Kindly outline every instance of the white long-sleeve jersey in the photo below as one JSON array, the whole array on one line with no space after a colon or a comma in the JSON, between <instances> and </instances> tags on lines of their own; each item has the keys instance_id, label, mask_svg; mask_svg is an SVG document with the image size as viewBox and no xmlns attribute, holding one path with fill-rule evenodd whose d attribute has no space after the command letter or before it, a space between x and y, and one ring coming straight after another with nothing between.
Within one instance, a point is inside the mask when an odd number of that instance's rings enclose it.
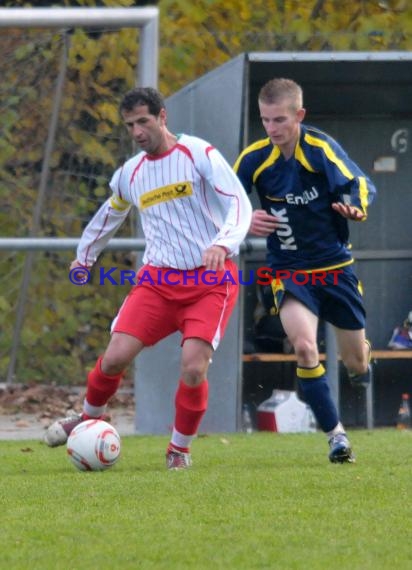
<instances>
[{"instance_id":1,"label":"white long-sleeve jersey","mask_svg":"<svg viewBox=\"0 0 412 570\"><path fill-rule=\"evenodd\" d=\"M152 156L143 151L133 157L114 173L110 185L113 194L99 209L84 230L77 251L77 260L84 265L90 267L126 218L132 205L139 209L146 243L143 262L159 267L169 267L182 270L189 270L202 266L202 254L209 246L218 245L225 247L230 255L237 254L241 243L247 234L251 222L252 208L248 196L233 170L218 150L202 139L183 134L172 149L160 156Z\"/></svg>"}]
</instances>

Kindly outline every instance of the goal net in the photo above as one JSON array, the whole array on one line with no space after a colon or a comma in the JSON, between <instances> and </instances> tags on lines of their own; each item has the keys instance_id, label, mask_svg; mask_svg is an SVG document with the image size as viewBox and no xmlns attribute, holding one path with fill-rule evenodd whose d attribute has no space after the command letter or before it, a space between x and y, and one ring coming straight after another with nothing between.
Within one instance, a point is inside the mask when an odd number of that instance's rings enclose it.
<instances>
[{"instance_id":1,"label":"goal net","mask_svg":"<svg viewBox=\"0 0 412 570\"><path fill-rule=\"evenodd\" d=\"M147 22L152 23L156 13L142 9L133 25L132 20L106 19L104 24L89 26L96 14L109 16L110 9L91 10L88 27L70 22L70 15L78 15L79 10L61 9L59 23L51 17L59 10L40 11L47 20L36 26L4 25L4 17L17 11L2 9L1 13L0 46L0 70L2 81L0 100L0 190L2 201L0 213L0 235L4 237L78 237L94 211L109 195L108 182L114 170L132 151L130 140L119 122L118 103L124 92L136 85L136 76L147 84L155 84L152 68L146 75L138 68L142 53L142 36ZM124 287L112 287L109 294L96 282L78 288L69 281L69 266L76 253L46 250L37 252L23 251L0 251L0 271L2 278L0 297L0 381L82 383L85 368L91 365L107 342L108 327L126 291ZM102 256L99 263L104 266L133 267L134 263L131 253L108 253ZM131 219L119 232L118 237L133 237L136 223ZM156 47L145 45L152 57L156 56ZM136 16L137 9L125 9ZM21 327L16 334L20 313ZM150 38L158 40L152 29ZM22 8L17 21L22 22ZM13 352L15 361L10 369Z\"/></svg>"}]
</instances>

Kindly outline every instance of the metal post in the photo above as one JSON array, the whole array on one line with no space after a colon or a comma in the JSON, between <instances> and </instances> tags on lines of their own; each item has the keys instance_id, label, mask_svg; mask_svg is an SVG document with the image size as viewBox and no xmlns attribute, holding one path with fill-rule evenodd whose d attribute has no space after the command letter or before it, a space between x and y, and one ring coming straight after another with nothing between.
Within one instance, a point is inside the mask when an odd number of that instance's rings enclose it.
<instances>
[{"instance_id":1,"label":"metal post","mask_svg":"<svg viewBox=\"0 0 412 570\"><path fill-rule=\"evenodd\" d=\"M43 161L37 198L30 231L30 236L36 236L40 228L41 222L41 214L46 193L47 185L50 169L50 162L54 145L58 122L58 117L62 99L64 83L67 69L69 43L69 39L66 33L63 33L63 44L59 72L56 83L55 95L53 99L53 105ZM29 285L34 257L34 252L30 251L26 254L23 270L22 282L17 303L15 324L13 334L8 370L6 380L6 384L11 384L14 377L18 350L19 348Z\"/></svg>"},{"instance_id":2,"label":"metal post","mask_svg":"<svg viewBox=\"0 0 412 570\"><path fill-rule=\"evenodd\" d=\"M244 286L240 286L238 303L239 305L239 323L238 346L238 360L240 364L239 369L239 374L237 380L237 395L236 393L237 400L236 404L237 410L237 419L236 423L237 431L241 431L242 417L243 393L243 365L242 358L243 354L244 332L244 322L245 294L246 290ZM238 259L238 263L240 275L245 275L246 269L246 260L244 255L240 255Z\"/></svg>"},{"instance_id":3,"label":"metal post","mask_svg":"<svg viewBox=\"0 0 412 570\"><path fill-rule=\"evenodd\" d=\"M329 323L325 323L326 356L326 364L327 372L332 398L334 401L338 411L340 417L340 405L339 382L339 365L337 353L337 344L333 326Z\"/></svg>"},{"instance_id":4,"label":"metal post","mask_svg":"<svg viewBox=\"0 0 412 570\"><path fill-rule=\"evenodd\" d=\"M158 18L152 18L146 25L142 27L140 34L140 53L138 71L138 81L140 86L157 88L158 80L158 47L159 41L158 22Z\"/></svg>"},{"instance_id":5,"label":"metal post","mask_svg":"<svg viewBox=\"0 0 412 570\"><path fill-rule=\"evenodd\" d=\"M159 11L158 7L149 6L142 8L95 8L91 7L69 8L56 8L52 7L42 8L0 8L0 28L14 27L19 28L64 28L80 26L95 27L109 26L118 28L125 27L140 27L141 31L140 44L140 54L138 70L139 80L142 85L157 87L158 63L158 31ZM62 55L62 61L56 86L56 93L42 168L40 186L31 228L30 236L36 236L40 227L41 212L48 179L50 158L53 148L64 81L67 65L67 38L65 35L65 48ZM14 375L28 289L33 262L34 250L29 247L23 269L22 283L16 310L16 319L12 342L10 358L6 382L11 384Z\"/></svg>"},{"instance_id":6,"label":"metal post","mask_svg":"<svg viewBox=\"0 0 412 570\"><path fill-rule=\"evenodd\" d=\"M365 389L366 407L366 425L367 429L372 430L374 427L374 422L373 401L373 397L374 369L374 365L371 361L370 378L370 382Z\"/></svg>"},{"instance_id":7,"label":"metal post","mask_svg":"<svg viewBox=\"0 0 412 570\"><path fill-rule=\"evenodd\" d=\"M159 8L154 6L148 6L139 8L127 7L110 8L106 7L38 7L0 8L0 27L31 28L51 28L84 26L89 27L102 27L107 26L120 28L129 27L144 26L159 18Z\"/></svg>"}]
</instances>

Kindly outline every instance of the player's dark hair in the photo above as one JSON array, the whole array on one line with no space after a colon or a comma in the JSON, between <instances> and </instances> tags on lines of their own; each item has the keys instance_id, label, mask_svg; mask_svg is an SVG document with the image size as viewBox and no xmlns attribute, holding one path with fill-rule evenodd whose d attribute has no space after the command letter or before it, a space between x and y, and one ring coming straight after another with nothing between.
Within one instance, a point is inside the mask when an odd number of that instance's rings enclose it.
<instances>
[{"instance_id":1,"label":"player's dark hair","mask_svg":"<svg viewBox=\"0 0 412 570\"><path fill-rule=\"evenodd\" d=\"M141 106L145 105L148 107L149 113L155 116L158 116L160 112L165 106L164 99L161 93L155 89L150 87L139 87L131 90L125 94L120 104L120 112L131 112L137 106Z\"/></svg>"}]
</instances>

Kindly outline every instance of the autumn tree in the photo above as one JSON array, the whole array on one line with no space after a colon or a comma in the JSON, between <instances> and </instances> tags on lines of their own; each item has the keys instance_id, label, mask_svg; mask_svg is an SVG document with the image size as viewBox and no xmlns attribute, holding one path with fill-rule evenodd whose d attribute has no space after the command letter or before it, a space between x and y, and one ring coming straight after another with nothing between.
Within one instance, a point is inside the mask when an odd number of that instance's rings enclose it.
<instances>
[{"instance_id":1,"label":"autumn tree","mask_svg":"<svg viewBox=\"0 0 412 570\"><path fill-rule=\"evenodd\" d=\"M69 46L63 101L59 113L58 130L51 162L46 199L42 213L40 236L77 236L92 213L108 194L108 181L113 171L133 150L119 119L118 102L123 93L134 85L138 59L139 31L125 28L121 30L0 30L0 68L2 79L0 138L0 191L2 199L0 214L0 233L5 236L25 236L29 234L37 193L61 53L65 41ZM64 0L59 6L125 6L158 5L160 10L159 87L166 96L243 52L320 51L363 51L410 50L412 46L412 7L407 0L228 0L162 0L155 2L124 0ZM58 380L78 383L84 367L93 363L97 352L106 344L108 325L126 289L113 287L109 295L93 284L87 289L75 289L67 279L67 267L73 254L37 253L36 270L32 278L18 369L19 380ZM0 296L0 378L5 376L13 326L16 294L20 284L23 253L10 252L0 255L0 265L4 286ZM3 6L53 6L56 2L15 0L3 2ZM134 258L120 254L110 256L108 263L132 268ZM134 227L134 219L122 229L124 235L130 235Z\"/></svg>"}]
</instances>

